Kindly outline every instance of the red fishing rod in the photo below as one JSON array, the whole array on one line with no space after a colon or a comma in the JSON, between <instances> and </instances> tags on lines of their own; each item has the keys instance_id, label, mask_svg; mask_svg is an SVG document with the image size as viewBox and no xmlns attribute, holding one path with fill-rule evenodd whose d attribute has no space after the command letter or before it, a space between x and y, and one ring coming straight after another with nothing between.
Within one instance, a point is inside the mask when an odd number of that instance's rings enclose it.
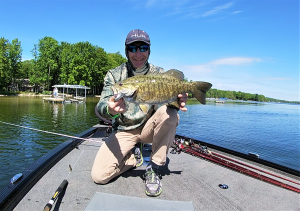
<instances>
[{"instance_id":1,"label":"red fishing rod","mask_svg":"<svg viewBox=\"0 0 300 211\"><path fill-rule=\"evenodd\" d=\"M182 138L180 139L175 139L173 145L173 149L170 153L179 153L182 151L187 153L213 162L224 166L234 170L248 175L281 187L300 193L300 189L293 186L263 175L252 170L253 169L264 173L299 185L299 183L282 177L260 169L251 166L240 162L222 155L209 151L206 147L199 144L195 144L191 139L187 140ZM245 166L249 168L245 168Z\"/></svg>"},{"instance_id":2,"label":"red fishing rod","mask_svg":"<svg viewBox=\"0 0 300 211\"><path fill-rule=\"evenodd\" d=\"M263 170L249 165L238 161L224 156L214 152L211 152L212 155L220 157L231 161L247 167L251 168L264 173L287 181L295 184L300 185L300 183L298 182L293 181L289 179L274 174Z\"/></svg>"}]
</instances>

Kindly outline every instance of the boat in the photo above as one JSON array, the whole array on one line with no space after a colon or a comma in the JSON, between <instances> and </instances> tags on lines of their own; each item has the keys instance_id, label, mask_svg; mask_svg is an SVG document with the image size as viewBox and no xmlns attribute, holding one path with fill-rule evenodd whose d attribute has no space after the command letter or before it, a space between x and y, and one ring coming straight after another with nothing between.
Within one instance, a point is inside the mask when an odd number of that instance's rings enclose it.
<instances>
[{"instance_id":1,"label":"boat","mask_svg":"<svg viewBox=\"0 0 300 211\"><path fill-rule=\"evenodd\" d=\"M145 195L145 187L142 176L151 152L151 145L145 145L143 152L145 162L142 166L129 170L104 186L93 183L90 174L94 159L99 148L109 134L111 126L102 120L100 123L74 137L70 138L40 158L20 174L16 176L12 182L8 182L0 192L0 210L43 210L44 208L56 210L142 210L146 209L153 210L299 210L300 175L299 171L282 166L251 156L183 136L177 134L165 165L160 170L162 177L163 191L160 196L153 198ZM231 167L231 162L252 170L243 172L241 168ZM249 171L256 172L257 177L250 176ZM280 183L269 182L264 180L265 177ZM287 184L295 189L288 189L283 184ZM216 163L213 159L219 160Z\"/></svg>"}]
</instances>

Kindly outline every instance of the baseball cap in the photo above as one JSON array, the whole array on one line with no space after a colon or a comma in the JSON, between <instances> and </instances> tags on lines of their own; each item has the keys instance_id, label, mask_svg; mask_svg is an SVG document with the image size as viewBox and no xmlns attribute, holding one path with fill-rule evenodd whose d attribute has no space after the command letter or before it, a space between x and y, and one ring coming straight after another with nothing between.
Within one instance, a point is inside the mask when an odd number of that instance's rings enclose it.
<instances>
[{"instance_id":1,"label":"baseball cap","mask_svg":"<svg viewBox=\"0 0 300 211\"><path fill-rule=\"evenodd\" d=\"M145 31L138 29L134 30L133 30L129 32L126 38L125 45L128 45L132 43L137 41L141 41L147 43L149 46L150 44L150 40L149 36Z\"/></svg>"}]
</instances>

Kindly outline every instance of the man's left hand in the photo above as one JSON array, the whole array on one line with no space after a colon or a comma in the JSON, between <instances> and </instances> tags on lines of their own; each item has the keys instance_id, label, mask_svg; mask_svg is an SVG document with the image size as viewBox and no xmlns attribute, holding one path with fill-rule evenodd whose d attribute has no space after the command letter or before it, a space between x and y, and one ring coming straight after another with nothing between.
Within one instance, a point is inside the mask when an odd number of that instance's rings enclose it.
<instances>
[{"instance_id":1,"label":"man's left hand","mask_svg":"<svg viewBox=\"0 0 300 211\"><path fill-rule=\"evenodd\" d=\"M180 108L179 109L184 112L187 111L187 107L186 109L185 105L188 99L188 93L181 93L183 94L179 94L178 97L178 103L180 106Z\"/></svg>"}]
</instances>

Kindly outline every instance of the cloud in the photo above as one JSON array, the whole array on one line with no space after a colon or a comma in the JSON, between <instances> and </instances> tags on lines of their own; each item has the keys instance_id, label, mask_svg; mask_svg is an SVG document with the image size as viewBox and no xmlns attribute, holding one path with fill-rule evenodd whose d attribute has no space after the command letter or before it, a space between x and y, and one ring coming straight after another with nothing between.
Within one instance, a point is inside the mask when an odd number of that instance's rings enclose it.
<instances>
[{"instance_id":1,"label":"cloud","mask_svg":"<svg viewBox=\"0 0 300 211\"><path fill-rule=\"evenodd\" d=\"M233 12L233 14L237 14L243 12L241 11L237 11Z\"/></svg>"},{"instance_id":2,"label":"cloud","mask_svg":"<svg viewBox=\"0 0 300 211\"><path fill-rule=\"evenodd\" d=\"M259 62L262 60L258 58L236 57L231 57L229 58L225 58L216 60L209 63L207 64L212 65L242 65L249 64L255 62Z\"/></svg>"},{"instance_id":3,"label":"cloud","mask_svg":"<svg viewBox=\"0 0 300 211\"><path fill-rule=\"evenodd\" d=\"M292 80L289 78L284 78L276 77L274 78L265 78L268 80L279 80L283 81L288 80Z\"/></svg>"},{"instance_id":4,"label":"cloud","mask_svg":"<svg viewBox=\"0 0 300 211\"><path fill-rule=\"evenodd\" d=\"M146 4L146 7L150 7L156 4L156 0L148 0Z\"/></svg>"},{"instance_id":5,"label":"cloud","mask_svg":"<svg viewBox=\"0 0 300 211\"><path fill-rule=\"evenodd\" d=\"M219 6L218 6L211 10L206 12L203 14L201 15L204 17L213 15L218 13L222 11L223 10L230 8L233 4L233 2L229 2L229 3Z\"/></svg>"},{"instance_id":6,"label":"cloud","mask_svg":"<svg viewBox=\"0 0 300 211\"><path fill-rule=\"evenodd\" d=\"M202 18L216 14L229 8L233 6L235 2L231 2L218 6L212 8L214 9L208 9L209 4L213 3L209 1L202 1L196 2L198 1L183 0L179 1L167 0L149 0L145 1L131 0L127 0L130 1L134 2L141 7L142 7L142 5L148 9L163 10L164 16L178 16L178 18L187 19L191 19ZM238 13L242 11L237 11L233 13Z\"/></svg>"},{"instance_id":7,"label":"cloud","mask_svg":"<svg viewBox=\"0 0 300 211\"><path fill-rule=\"evenodd\" d=\"M203 73L205 73L213 71L213 69L220 65L236 65L234 66L243 65L248 65L255 62L261 62L261 59L257 58L243 57L231 57L227 58L224 58L215 60L208 63L198 65L188 66L183 67L188 71L195 71Z\"/></svg>"}]
</instances>

